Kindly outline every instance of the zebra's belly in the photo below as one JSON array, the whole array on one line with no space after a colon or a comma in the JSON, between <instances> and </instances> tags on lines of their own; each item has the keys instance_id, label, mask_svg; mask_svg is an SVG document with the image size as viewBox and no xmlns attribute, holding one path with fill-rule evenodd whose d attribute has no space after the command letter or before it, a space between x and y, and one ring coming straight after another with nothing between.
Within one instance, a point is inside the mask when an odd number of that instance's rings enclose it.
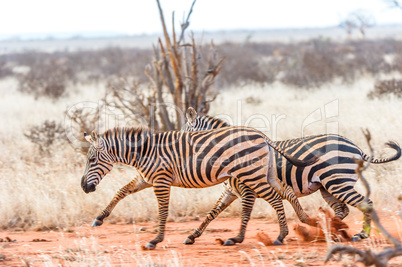
<instances>
[{"instance_id":1,"label":"zebra's belly","mask_svg":"<svg viewBox=\"0 0 402 267\"><path fill-rule=\"evenodd\" d=\"M318 182L310 182L307 187L303 188L302 192L297 192L296 195L297 197L301 197L309 195L315 192L321 188L322 186L322 184Z\"/></svg>"},{"instance_id":2,"label":"zebra's belly","mask_svg":"<svg viewBox=\"0 0 402 267\"><path fill-rule=\"evenodd\" d=\"M201 179L196 179L188 178L188 176L186 176L174 175L171 185L172 186L186 188L201 188L210 187L224 182L231 177L227 175L223 175L216 177L217 176L208 177L204 177Z\"/></svg>"}]
</instances>

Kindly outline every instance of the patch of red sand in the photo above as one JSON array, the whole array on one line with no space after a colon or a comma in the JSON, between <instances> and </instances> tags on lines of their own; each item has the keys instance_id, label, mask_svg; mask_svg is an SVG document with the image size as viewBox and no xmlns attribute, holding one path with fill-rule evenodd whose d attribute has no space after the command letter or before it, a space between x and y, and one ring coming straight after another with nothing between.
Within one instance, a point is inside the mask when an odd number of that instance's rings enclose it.
<instances>
[{"instance_id":1,"label":"patch of red sand","mask_svg":"<svg viewBox=\"0 0 402 267\"><path fill-rule=\"evenodd\" d=\"M223 245L225 241L224 240L220 238L216 238L215 241L215 243L219 245Z\"/></svg>"},{"instance_id":2,"label":"patch of red sand","mask_svg":"<svg viewBox=\"0 0 402 267\"><path fill-rule=\"evenodd\" d=\"M334 216L330 210L319 207L319 215L315 221L318 223L316 227L304 224L296 224L293 229L304 241L309 242L313 241L320 242L326 242L326 232L331 241L342 242L350 241L352 236L350 233L348 233L349 226L338 218Z\"/></svg>"},{"instance_id":3,"label":"patch of red sand","mask_svg":"<svg viewBox=\"0 0 402 267\"><path fill-rule=\"evenodd\" d=\"M265 246L269 246L273 245L273 241L272 240L266 233L262 232L258 232L256 236L256 239L260 242L264 244Z\"/></svg>"},{"instance_id":4,"label":"patch of red sand","mask_svg":"<svg viewBox=\"0 0 402 267\"><path fill-rule=\"evenodd\" d=\"M200 221L193 221L177 223L173 222L167 223L165 240L157 246L155 250L141 250L142 246L155 237L154 223L122 224L105 224L97 228L93 228L88 225L66 229L65 231L44 231L40 232L30 231L0 231L0 237L4 240L15 240L15 242L0 242L0 266L21 266L29 264L35 266L51 265L76 266L110 265L129 266L143 264L170 264L190 266L202 265L213 266L242 265L247 267L251 264L260 265L264 264L268 266L275 264L293 265L302 261L308 266L324 266L323 262L327 249L327 244L312 242L307 242L300 238L293 229L295 223L289 222L290 234L286 237L284 246L271 246L273 240L278 236L279 228L277 223L260 219L253 219L249 222L244 243L226 247L216 243L216 239L224 240L237 235L240 224L240 218L218 218L210 224L211 231L207 231L192 245L185 245L181 242L199 225ZM387 243L374 228L370 240L357 243L346 242L345 244L363 248L374 245L378 248L386 247ZM399 237L398 229L402 226L400 218L396 219L389 216L381 220L394 236ZM361 218L350 218L346 221L350 227L350 233L358 233L361 229ZM339 262L331 261L325 266L340 266ZM392 262L402 263L402 259L398 258Z\"/></svg>"}]
</instances>

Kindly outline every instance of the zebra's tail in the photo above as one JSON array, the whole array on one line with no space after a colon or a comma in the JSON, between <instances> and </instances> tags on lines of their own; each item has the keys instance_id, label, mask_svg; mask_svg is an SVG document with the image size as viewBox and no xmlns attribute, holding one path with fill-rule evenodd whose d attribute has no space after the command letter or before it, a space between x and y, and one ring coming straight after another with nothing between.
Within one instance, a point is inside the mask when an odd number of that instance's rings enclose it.
<instances>
[{"instance_id":1,"label":"zebra's tail","mask_svg":"<svg viewBox=\"0 0 402 267\"><path fill-rule=\"evenodd\" d=\"M276 146L276 144L264 134L265 138L265 140L269 146L270 146L275 150L282 155L290 162L294 165L300 167L305 167L314 164L319 158L316 156L315 155L311 158L307 160L301 160L289 154L282 149Z\"/></svg>"},{"instance_id":2,"label":"zebra's tail","mask_svg":"<svg viewBox=\"0 0 402 267\"><path fill-rule=\"evenodd\" d=\"M387 146L395 150L396 150L396 155L395 153L392 157L381 159L377 159L373 158L371 159L369 158L371 157L364 153L362 153L362 156L363 160L368 161L370 160L371 163L376 163L374 164L380 163L384 163L396 160L400 158L401 156L401 148L396 142L390 141L386 143L386 147Z\"/></svg>"}]
</instances>

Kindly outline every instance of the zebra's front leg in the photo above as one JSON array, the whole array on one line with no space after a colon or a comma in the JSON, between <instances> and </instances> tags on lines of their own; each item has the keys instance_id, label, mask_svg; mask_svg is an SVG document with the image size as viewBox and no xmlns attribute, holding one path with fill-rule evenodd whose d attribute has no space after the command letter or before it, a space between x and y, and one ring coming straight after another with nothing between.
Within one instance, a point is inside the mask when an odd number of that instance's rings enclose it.
<instances>
[{"instance_id":1,"label":"zebra's front leg","mask_svg":"<svg viewBox=\"0 0 402 267\"><path fill-rule=\"evenodd\" d=\"M159 221L158 230L157 236L144 247L150 250L155 249L156 245L164 240L164 236L168 214L169 201L170 193L170 184L165 180L161 180L163 181L158 181L154 182L153 186L154 188L154 192L157 198L158 204L158 217Z\"/></svg>"},{"instance_id":2,"label":"zebra's front leg","mask_svg":"<svg viewBox=\"0 0 402 267\"><path fill-rule=\"evenodd\" d=\"M238 197L232 193L227 189L225 187L225 191L224 191L212 210L210 211L205 219L199 227L190 235L189 235L183 243L187 245L192 244L194 243L196 238L200 237L206 228L212 220L213 220L224 210Z\"/></svg>"},{"instance_id":3,"label":"zebra's front leg","mask_svg":"<svg viewBox=\"0 0 402 267\"><path fill-rule=\"evenodd\" d=\"M243 182L248 186L261 198L267 201L275 210L277 214L280 227L280 233L278 237L273 244L276 245L283 245L283 239L287 236L289 232L288 228L284 209L282 200L282 196L277 193L271 185L266 182L262 180L249 182L246 180Z\"/></svg>"},{"instance_id":4,"label":"zebra's front leg","mask_svg":"<svg viewBox=\"0 0 402 267\"><path fill-rule=\"evenodd\" d=\"M223 245L227 246L234 245L237 243L242 243L245 237L245 234L248 222L250 218L253 206L255 202L256 196L256 194L247 186L242 183L239 183L237 188L241 195L242 200L242 204L241 223L239 234L236 237L227 239Z\"/></svg>"},{"instance_id":5,"label":"zebra's front leg","mask_svg":"<svg viewBox=\"0 0 402 267\"><path fill-rule=\"evenodd\" d=\"M127 196L134 193L151 186L143 181L138 175L136 178L135 178L117 192L112 200L106 208L97 216L92 225L92 227L94 227L99 226L103 224L104 219L110 215L112 211L119 202L119 201L123 199Z\"/></svg>"}]
</instances>

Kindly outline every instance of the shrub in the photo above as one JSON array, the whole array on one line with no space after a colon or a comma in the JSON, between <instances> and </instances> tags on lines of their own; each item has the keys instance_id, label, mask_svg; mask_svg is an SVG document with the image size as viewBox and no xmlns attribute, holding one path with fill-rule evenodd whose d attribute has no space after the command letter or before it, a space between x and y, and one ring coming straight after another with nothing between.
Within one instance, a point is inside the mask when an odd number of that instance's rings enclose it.
<instances>
[{"instance_id":1,"label":"shrub","mask_svg":"<svg viewBox=\"0 0 402 267\"><path fill-rule=\"evenodd\" d=\"M389 39L375 40L362 40L339 43L326 39L321 38L295 43L254 43L250 42L240 43L223 43L215 47L224 58L223 67L219 75L215 79L217 87L243 85L249 83L268 84L279 80L286 84L302 88L319 87L338 78L347 83L353 82L357 76L367 74L376 75L393 71L402 72L402 41ZM70 83L89 83L109 80L122 77L134 78L141 83L149 82L149 78L144 72L145 67L149 64L155 54L160 52L160 42L152 49L110 47L97 50L63 51L53 53L37 52L28 51L23 53L2 55L0 59L0 77L12 75L10 66L23 66L30 70L26 73L20 73L17 77L20 81L20 91L31 93L37 97L43 95L57 98L66 93L66 89ZM196 53L199 58L194 58L198 64L197 71L208 69L208 61L198 60L209 53L209 45L196 45ZM178 49L185 51L188 57L192 57L193 53L187 45L191 45L190 39L180 43L186 47L178 46ZM152 62L151 66L158 64L166 64L160 57L156 62ZM193 77L186 75L184 81L190 84ZM179 62L190 59L181 56ZM187 74L191 73L191 66L188 66ZM172 67L168 67L167 71L173 71Z\"/></svg>"},{"instance_id":2,"label":"shrub","mask_svg":"<svg viewBox=\"0 0 402 267\"><path fill-rule=\"evenodd\" d=\"M401 52L400 52L396 55L395 55L392 66L393 71L395 71L401 73L402 73L402 50L401 48Z\"/></svg>"},{"instance_id":3,"label":"shrub","mask_svg":"<svg viewBox=\"0 0 402 267\"><path fill-rule=\"evenodd\" d=\"M347 60L345 51L343 49L339 49L339 45L335 44L328 40L315 39L301 45L302 46L296 45L284 51L284 65L283 70L284 74L281 80L283 83L304 88L319 87L326 83L332 82L335 77L342 77L344 81L350 81L350 76L348 75L350 67Z\"/></svg>"},{"instance_id":4,"label":"shrub","mask_svg":"<svg viewBox=\"0 0 402 267\"><path fill-rule=\"evenodd\" d=\"M7 66L7 60L5 56L3 55L4 56L0 56L0 78L1 78L12 75L12 71Z\"/></svg>"},{"instance_id":5,"label":"shrub","mask_svg":"<svg viewBox=\"0 0 402 267\"><path fill-rule=\"evenodd\" d=\"M373 91L369 92L368 96L370 99L383 97L387 95L391 95L392 94L399 98L402 98L402 80L394 79L390 79L392 80L383 80L377 81L375 85Z\"/></svg>"},{"instance_id":6,"label":"shrub","mask_svg":"<svg viewBox=\"0 0 402 267\"><path fill-rule=\"evenodd\" d=\"M85 51L78 51L67 54L71 63L73 70L76 75L79 82L86 83L97 82L101 80L107 80L116 76L135 76L139 81L144 82L148 80L148 79L144 73L144 68L149 62L152 56L152 51L148 49L129 48L110 47L99 50Z\"/></svg>"},{"instance_id":7,"label":"shrub","mask_svg":"<svg viewBox=\"0 0 402 267\"><path fill-rule=\"evenodd\" d=\"M56 123L55 121L46 120L41 124L32 126L24 135L33 143L36 145L40 153L49 156L51 153L51 147L54 143L65 139L65 133L64 129L60 123Z\"/></svg>"},{"instance_id":8,"label":"shrub","mask_svg":"<svg viewBox=\"0 0 402 267\"><path fill-rule=\"evenodd\" d=\"M28 63L29 71L25 74L20 74L19 81L19 89L20 91L33 94L36 98L44 96L54 99L58 98L65 94L67 85L74 81L75 75L68 63L68 58L62 58L42 57L39 55L34 54L31 58L32 61Z\"/></svg>"},{"instance_id":9,"label":"shrub","mask_svg":"<svg viewBox=\"0 0 402 267\"><path fill-rule=\"evenodd\" d=\"M101 118L100 111L103 107L98 105L97 109L84 109L76 108L65 111L65 115L71 122L71 128L66 127L65 132L67 137L74 136L78 140L84 144L90 144L85 141L83 134L85 132L90 133L93 131L99 132L101 122ZM85 155L88 153L89 145L83 146L78 146L78 152L79 152Z\"/></svg>"},{"instance_id":10,"label":"shrub","mask_svg":"<svg viewBox=\"0 0 402 267\"><path fill-rule=\"evenodd\" d=\"M262 48L268 44L241 44L227 43L219 45L219 50L225 58L221 75L219 77L219 81L224 85L242 85L250 82L265 83L270 83L274 82L278 71L278 65L276 60L272 57L270 51L265 50Z\"/></svg>"},{"instance_id":11,"label":"shrub","mask_svg":"<svg viewBox=\"0 0 402 267\"><path fill-rule=\"evenodd\" d=\"M354 60L354 65L356 69L363 73L368 73L374 75L378 74L382 72L388 72L391 70L391 66L385 61L384 56L387 52L387 50L391 52L392 48L385 46L381 41L375 42L377 41L363 41L355 43Z\"/></svg>"}]
</instances>

